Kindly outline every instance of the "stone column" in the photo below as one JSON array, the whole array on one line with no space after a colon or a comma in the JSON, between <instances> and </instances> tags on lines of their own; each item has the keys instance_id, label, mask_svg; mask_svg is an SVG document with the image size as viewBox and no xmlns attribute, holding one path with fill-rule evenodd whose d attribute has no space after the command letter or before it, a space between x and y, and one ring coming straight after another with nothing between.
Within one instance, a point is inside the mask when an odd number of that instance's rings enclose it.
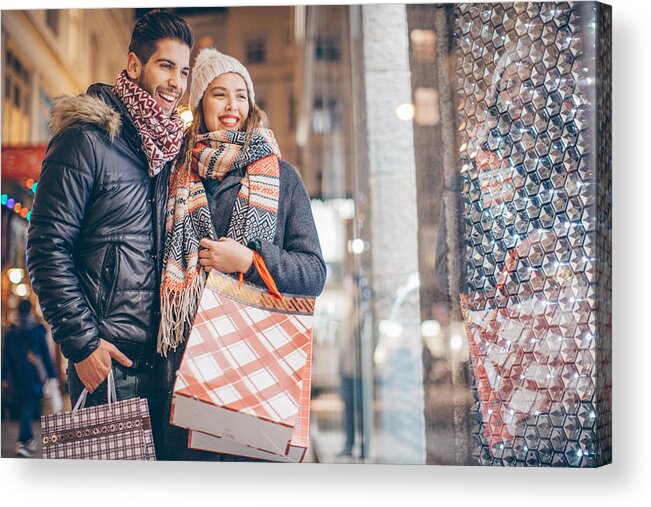
<instances>
[{"instance_id":1,"label":"stone column","mask_svg":"<svg viewBox=\"0 0 651 507\"><path fill-rule=\"evenodd\" d=\"M374 453L380 461L395 463L425 463L425 453L419 296L418 285L418 259L416 181L412 121L398 118L397 107L412 103L409 62L406 5L363 5L362 10L364 94L365 98L368 156L368 181L370 209L373 308L376 319L377 344L375 350L375 366L380 380L375 396L379 408L377 416L379 432L375 439L377 446Z\"/></svg>"}]
</instances>

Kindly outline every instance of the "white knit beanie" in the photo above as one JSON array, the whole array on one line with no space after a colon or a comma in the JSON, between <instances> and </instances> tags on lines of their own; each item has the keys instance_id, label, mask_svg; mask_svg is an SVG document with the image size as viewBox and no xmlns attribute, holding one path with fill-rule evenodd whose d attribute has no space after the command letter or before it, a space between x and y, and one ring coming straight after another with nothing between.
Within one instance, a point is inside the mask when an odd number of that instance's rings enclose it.
<instances>
[{"instance_id":1,"label":"white knit beanie","mask_svg":"<svg viewBox=\"0 0 651 507\"><path fill-rule=\"evenodd\" d=\"M192 73L192 79L190 89L190 106L192 111L195 111L205 91L212 81L219 76L225 73L235 73L241 76L244 80L246 84L251 103L255 103L255 97L252 80L246 68L236 58L221 53L213 48L202 48L196 58Z\"/></svg>"}]
</instances>

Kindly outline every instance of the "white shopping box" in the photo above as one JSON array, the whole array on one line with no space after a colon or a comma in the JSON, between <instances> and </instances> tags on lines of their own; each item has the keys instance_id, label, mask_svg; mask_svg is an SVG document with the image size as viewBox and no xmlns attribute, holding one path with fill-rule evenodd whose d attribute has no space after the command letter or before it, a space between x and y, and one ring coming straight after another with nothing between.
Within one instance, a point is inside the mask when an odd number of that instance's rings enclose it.
<instances>
[{"instance_id":1,"label":"white shopping box","mask_svg":"<svg viewBox=\"0 0 651 507\"><path fill-rule=\"evenodd\" d=\"M301 396L299 414L294 427L292 438L288 443L286 449L282 452L275 453L247 446L236 441L211 435L198 431L190 431L189 442L189 447L196 449L260 459L269 461L294 463L304 461L309 442L309 423L311 388L311 354L308 354L308 359L304 374Z\"/></svg>"}]
</instances>

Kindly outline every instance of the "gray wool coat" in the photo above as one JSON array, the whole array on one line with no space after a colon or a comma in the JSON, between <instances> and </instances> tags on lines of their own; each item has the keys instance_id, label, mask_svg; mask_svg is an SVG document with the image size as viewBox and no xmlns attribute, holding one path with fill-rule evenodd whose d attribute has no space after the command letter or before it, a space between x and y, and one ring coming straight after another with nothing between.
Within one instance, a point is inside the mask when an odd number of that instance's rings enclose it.
<instances>
[{"instance_id":1,"label":"gray wool coat","mask_svg":"<svg viewBox=\"0 0 651 507\"><path fill-rule=\"evenodd\" d=\"M262 247L260 252L268 269L281 293L311 296L316 296L320 294L325 284L326 270L310 205L310 201L300 176L294 167L281 159L280 164L280 193L276 232L273 243L264 240L260 241ZM216 180L203 180L207 195L216 238L226 236L236 198L245 169L233 171L226 176L221 183ZM264 283L252 265L245 275L245 280L263 287Z\"/></svg>"},{"instance_id":2,"label":"gray wool coat","mask_svg":"<svg viewBox=\"0 0 651 507\"><path fill-rule=\"evenodd\" d=\"M261 241L261 255L280 292L287 294L318 296L325 285L326 270L308 196L298 172L288 162L280 161L280 193L276 232L273 242ZM203 461L259 461L254 459L191 449L187 448L188 436L187 430L169 424L173 384L187 343L188 327L185 339L176 350L169 351L167 358L159 358L158 365L159 388L163 389L162 414L154 414L162 423L162 428L154 433L158 460ZM229 173L221 183L215 180L204 180L205 187L214 228L215 238L226 237L241 178L245 175L243 171ZM263 287L264 283L253 266L244 276L247 281Z\"/></svg>"}]
</instances>

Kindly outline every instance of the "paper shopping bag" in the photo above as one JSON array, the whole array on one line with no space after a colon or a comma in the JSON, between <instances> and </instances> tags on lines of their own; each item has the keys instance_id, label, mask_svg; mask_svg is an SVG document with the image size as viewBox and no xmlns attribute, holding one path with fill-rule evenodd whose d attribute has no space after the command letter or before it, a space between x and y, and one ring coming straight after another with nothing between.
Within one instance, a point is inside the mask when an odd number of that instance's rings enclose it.
<instances>
[{"instance_id":1,"label":"paper shopping bag","mask_svg":"<svg viewBox=\"0 0 651 507\"><path fill-rule=\"evenodd\" d=\"M171 424L228 440L229 446L234 443L281 456L288 454L302 403L309 405L309 391L304 393L305 374L309 372L309 360L311 356L314 298L286 295L281 299L274 298L265 290L249 284L240 285L234 278L212 271L208 279L175 383L172 405ZM297 435L299 446L308 444Z\"/></svg>"},{"instance_id":2,"label":"paper shopping bag","mask_svg":"<svg viewBox=\"0 0 651 507\"><path fill-rule=\"evenodd\" d=\"M288 443L284 453L276 453L250 447L234 441L197 431L190 431L189 440L189 447L196 449L228 454L278 462L302 462L306 456L309 440L309 423L311 392L311 345L308 349L307 361L303 373L303 379L299 412L292 434L292 438Z\"/></svg>"},{"instance_id":3,"label":"paper shopping bag","mask_svg":"<svg viewBox=\"0 0 651 507\"><path fill-rule=\"evenodd\" d=\"M84 390L73 410L42 416L41 423L43 450L43 457L49 459L156 460L147 400L140 398L133 398L116 402L112 371L109 375L108 404L83 408L88 391Z\"/></svg>"}]
</instances>

